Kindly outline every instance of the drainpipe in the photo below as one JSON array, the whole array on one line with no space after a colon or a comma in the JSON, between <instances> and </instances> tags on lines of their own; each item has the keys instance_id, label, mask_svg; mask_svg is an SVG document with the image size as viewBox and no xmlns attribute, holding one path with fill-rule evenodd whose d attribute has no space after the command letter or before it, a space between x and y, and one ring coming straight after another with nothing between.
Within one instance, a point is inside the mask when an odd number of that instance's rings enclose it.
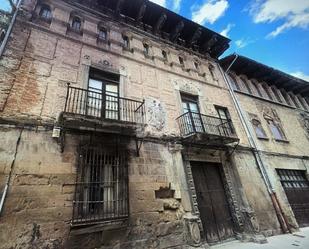
<instances>
[{"instance_id":1,"label":"drainpipe","mask_svg":"<svg viewBox=\"0 0 309 249\"><path fill-rule=\"evenodd\" d=\"M10 170L6 183L2 196L0 202L0 215L1 217L2 210L4 205L5 199L7 195L8 190L11 179L12 178L13 170L14 167L17 154L19 145L21 140L21 138L24 128L22 127L21 129L16 143L15 150L12 162L11 163Z\"/></svg>"},{"instance_id":2,"label":"drainpipe","mask_svg":"<svg viewBox=\"0 0 309 249\"><path fill-rule=\"evenodd\" d=\"M238 114L240 118L242 124L244 128L249 141L249 143L256 161L258 167L261 173L262 177L272 201L279 222L282 229L284 233L291 232L291 231L288 225L289 224L285 215L284 214L278 199L276 193L267 173L265 165L262 159L261 153L258 146L253 138L253 133L250 126L245 113L242 108L232 87L232 84L227 76L230 69L234 63L235 63L239 56L235 53L235 57L225 72L224 72L219 65L220 70L228 87L228 89L232 97L233 102L236 108Z\"/></svg>"},{"instance_id":3,"label":"drainpipe","mask_svg":"<svg viewBox=\"0 0 309 249\"><path fill-rule=\"evenodd\" d=\"M7 31L6 32L5 37L0 47L0 59L3 54L8 41L9 37L11 33L16 20L17 15L19 11L22 0L19 0L17 4L16 8L10 23Z\"/></svg>"}]
</instances>

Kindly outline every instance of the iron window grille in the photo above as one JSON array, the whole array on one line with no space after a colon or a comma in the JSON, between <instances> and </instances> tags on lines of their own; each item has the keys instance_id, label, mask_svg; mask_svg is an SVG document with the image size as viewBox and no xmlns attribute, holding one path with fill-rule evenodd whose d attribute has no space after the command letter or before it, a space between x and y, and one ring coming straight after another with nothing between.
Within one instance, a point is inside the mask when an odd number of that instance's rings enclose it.
<instances>
[{"instance_id":1,"label":"iron window grille","mask_svg":"<svg viewBox=\"0 0 309 249\"><path fill-rule=\"evenodd\" d=\"M279 176L280 180L282 184L285 189L298 189L300 188L305 189L309 189L309 183L307 179L306 180L305 171L303 170L293 170L277 169L277 172Z\"/></svg>"},{"instance_id":2,"label":"iron window grille","mask_svg":"<svg viewBox=\"0 0 309 249\"><path fill-rule=\"evenodd\" d=\"M79 225L104 222L109 221L115 221L128 218L129 212L128 183L128 170L126 152L109 153L100 147L83 146L80 147L75 193L73 203L73 212L72 225Z\"/></svg>"}]
</instances>

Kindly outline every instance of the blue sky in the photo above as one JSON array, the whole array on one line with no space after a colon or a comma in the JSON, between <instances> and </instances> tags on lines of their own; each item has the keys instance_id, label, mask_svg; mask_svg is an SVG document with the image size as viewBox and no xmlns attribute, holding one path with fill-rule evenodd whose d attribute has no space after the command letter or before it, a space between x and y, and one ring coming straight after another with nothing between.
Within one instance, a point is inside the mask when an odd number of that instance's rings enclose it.
<instances>
[{"instance_id":1,"label":"blue sky","mask_svg":"<svg viewBox=\"0 0 309 249\"><path fill-rule=\"evenodd\" d=\"M283 71L305 79L309 82L309 0L151 0L207 27L230 38L231 39L230 48L223 56L235 52L248 57Z\"/></svg>"},{"instance_id":2,"label":"blue sky","mask_svg":"<svg viewBox=\"0 0 309 249\"><path fill-rule=\"evenodd\" d=\"M235 52L248 57L283 71L305 79L309 82L309 0L149 0L163 6L230 38L231 39L230 48L224 55ZM8 0L0 0L0 8L5 9L9 9Z\"/></svg>"}]
</instances>

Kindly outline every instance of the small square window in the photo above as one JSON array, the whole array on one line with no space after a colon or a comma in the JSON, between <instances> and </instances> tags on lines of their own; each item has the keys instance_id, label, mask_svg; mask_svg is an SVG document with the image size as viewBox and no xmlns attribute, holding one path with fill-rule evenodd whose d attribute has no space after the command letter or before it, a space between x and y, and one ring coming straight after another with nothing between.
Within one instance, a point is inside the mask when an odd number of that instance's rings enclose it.
<instances>
[{"instance_id":1,"label":"small square window","mask_svg":"<svg viewBox=\"0 0 309 249\"><path fill-rule=\"evenodd\" d=\"M52 16L52 13L50 7L47 5L42 5L41 9L40 10L39 15L42 19L47 21L51 20Z\"/></svg>"},{"instance_id":2,"label":"small square window","mask_svg":"<svg viewBox=\"0 0 309 249\"><path fill-rule=\"evenodd\" d=\"M144 53L145 55L149 55L149 45L145 43L143 45L144 49Z\"/></svg>"},{"instance_id":3,"label":"small square window","mask_svg":"<svg viewBox=\"0 0 309 249\"><path fill-rule=\"evenodd\" d=\"M98 36L100 40L106 40L107 38L107 32L105 28L100 28L99 31L99 36Z\"/></svg>"},{"instance_id":4,"label":"small square window","mask_svg":"<svg viewBox=\"0 0 309 249\"><path fill-rule=\"evenodd\" d=\"M72 29L76 31L80 31L81 29L81 19L78 17L73 17L72 22Z\"/></svg>"},{"instance_id":5,"label":"small square window","mask_svg":"<svg viewBox=\"0 0 309 249\"><path fill-rule=\"evenodd\" d=\"M183 57L180 57L179 55L179 61L180 65L184 66L184 61Z\"/></svg>"},{"instance_id":6,"label":"small square window","mask_svg":"<svg viewBox=\"0 0 309 249\"><path fill-rule=\"evenodd\" d=\"M167 60L167 55L166 51L162 50L162 55L164 60Z\"/></svg>"},{"instance_id":7,"label":"small square window","mask_svg":"<svg viewBox=\"0 0 309 249\"><path fill-rule=\"evenodd\" d=\"M198 62L194 62L195 69L198 70L199 70L199 63Z\"/></svg>"},{"instance_id":8,"label":"small square window","mask_svg":"<svg viewBox=\"0 0 309 249\"><path fill-rule=\"evenodd\" d=\"M130 45L128 36L123 35L125 36L121 37L123 38L123 47L127 49L129 49L129 47Z\"/></svg>"}]
</instances>

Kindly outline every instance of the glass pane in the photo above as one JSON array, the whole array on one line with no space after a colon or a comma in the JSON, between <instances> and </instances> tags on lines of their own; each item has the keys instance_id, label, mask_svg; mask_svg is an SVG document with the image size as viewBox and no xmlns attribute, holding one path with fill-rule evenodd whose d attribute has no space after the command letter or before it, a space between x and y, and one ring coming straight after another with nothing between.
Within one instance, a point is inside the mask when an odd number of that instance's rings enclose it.
<instances>
[{"instance_id":1,"label":"glass pane","mask_svg":"<svg viewBox=\"0 0 309 249\"><path fill-rule=\"evenodd\" d=\"M197 103L190 102L189 105L190 111L198 113L198 107Z\"/></svg>"},{"instance_id":2,"label":"glass pane","mask_svg":"<svg viewBox=\"0 0 309 249\"><path fill-rule=\"evenodd\" d=\"M107 93L106 100L106 107L105 117L109 119L116 119L120 118L118 116L119 103L118 92L118 85L114 84L111 84L107 83L106 86L106 95Z\"/></svg>"},{"instance_id":3,"label":"glass pane","mask_svg":"<svg viewBox=\"0 0 309 249\"><path fill-rule=\"evenodd\" d=\"M102 81L95 80L93 79L89 79L89 90L92 91L93 91L101 93L102 91Z\"/></svg>"},{"instance_id":4,"label":"glass pane","mask_svg":"<svg viewBox=\"0 0 309 249\"><path fill-rule=\"evenodd\" d=\"M275 137L275 139L283 140L283 137L279 128L280 127L277 127L272 121L270 124L270 128L274 137Z\"/></svg>"},{"instance_id":5,"label":"glass pane","mask_svg":"<svg viewBox=\"0 0 309 249\"><path fill-rule=\"evenodd\" d=\"M101 116L102 104L102 82L97 80L91 79L89 79L89 85L88 90L89 88L87 103L87 115L96 116L94 117L99 117Z\"/></svg>"},{"instance_id":6,"label":"glass pane","mask_svg":"<svg viewBox=\"0 0 309 249\"><path fill-rule=\"evenodd\" d=\"M118 96L118 85L114 84L111 84L107 83L106 86L106 93L109 95Z\"/></svg>"}]
</instances>

